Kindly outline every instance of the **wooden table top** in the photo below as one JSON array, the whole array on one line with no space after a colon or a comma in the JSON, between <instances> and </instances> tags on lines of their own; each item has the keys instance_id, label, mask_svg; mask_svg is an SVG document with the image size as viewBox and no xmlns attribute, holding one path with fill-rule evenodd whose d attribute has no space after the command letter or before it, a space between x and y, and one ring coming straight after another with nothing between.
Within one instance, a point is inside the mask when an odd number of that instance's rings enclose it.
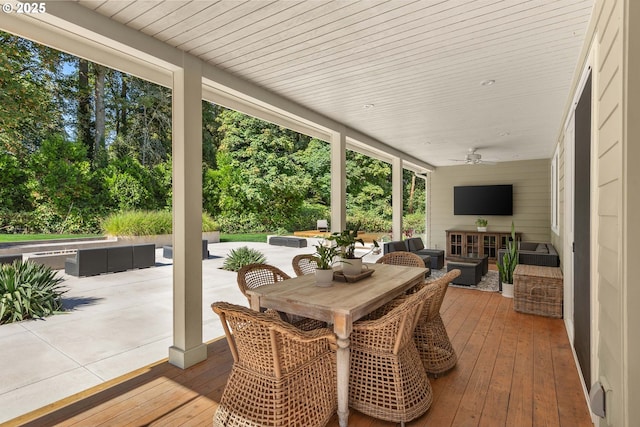
<instances>
[{"instance_id":1,"label":"wooden table top","mask_svg":"<svg viewBox=\"0 0 640 427\"><path fill-rule=\"evenodd\" d=\"M426 273L426 268L407 267L383 264L365 264L371 269L376 270L371 276L354 283L339 282L334 280L331 287L320 287L315 285L315 274L307 275L293 278L274 284L259 287L248 291L251 296L259 297L261 307L271 308L288 313L300 315L328 322L333 322L335 315L348 316L353 322L369 313L421 281Z\"/></svg>"}]
</instances>

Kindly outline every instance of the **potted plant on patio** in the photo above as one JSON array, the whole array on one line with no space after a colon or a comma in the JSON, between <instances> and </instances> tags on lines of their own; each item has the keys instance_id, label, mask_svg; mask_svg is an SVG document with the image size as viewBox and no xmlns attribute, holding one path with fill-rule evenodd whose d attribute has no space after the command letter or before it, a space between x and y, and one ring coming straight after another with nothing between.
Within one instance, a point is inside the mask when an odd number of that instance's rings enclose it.
<instances>
[{"instance_id":1,"label":"potted plant on patio","mask_svg":"<svg viewBox=\"0 0 640 427\"><path fill-rule=\"evenodd\" d=\"M482 218L478 218L475 223L477 228L477 231L482 232L486 232L487 230L487 226L488 222L486 219Z\"/></svg>"},{"instance_id":2,"label":"potted plant on patio","mask_svg":"<svg viewBox=\"0 0 640 427\"><path fill-rule=\"evenodd\" d=\"M364 240L358 237L358 235L361 224L360 222L351 228L348 227L341 232L334 232L328 239L336 242L336 244L340 249L340 254L342 258L343 268L344 275L357 275L361 273L362 269L362 258L374 250L379 247L378 243L374 238L373 242L373 246L370 251L359 257L356 257L355 252L355 246L357 242L364 246Z\"/></svg>"},{"instance_id":3,"label":"potted plant on patio","mask_svg":"<svg viewBox=\"0 0 640 427\"><path fill-rule=\"evenodd\" d=\"M506 245L506 251L500 263L497 264L502 284L502 294L504 297L513 298L514 293L513 274L518 262L517 244L516 240L514 223L512 221L511 232L511 236Z\"/></svg>"},{"instance_id":4,"label":"potted plant on patio","mask_svg":"<svg viewBox=\"0 0 640 427\"><path fill-rule=\"evenodd\" d=\"M315 274L317 286L325 287L330 286L333 280L333 271L332 267L339 253L338 249L330 244L327 245L323 244L317 244L319 245L314 245L316 249L314 256L316 257L317 267Z\"/></svg>"}]
</instances>

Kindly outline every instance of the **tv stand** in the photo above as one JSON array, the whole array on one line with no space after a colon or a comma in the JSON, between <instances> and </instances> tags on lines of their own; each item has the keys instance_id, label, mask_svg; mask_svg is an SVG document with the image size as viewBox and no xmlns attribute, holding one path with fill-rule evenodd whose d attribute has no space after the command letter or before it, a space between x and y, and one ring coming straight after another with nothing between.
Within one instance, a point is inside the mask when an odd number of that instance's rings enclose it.
<instances>
[{"instance_id":1,"label":"tv stand","mask_svg":"<svg viewBox=\"0 0 640 427\"><path fill-rule=\"evenodd\" d=\"M476 229L467 229L458 228L446 230L447 237L446 250L446 259L454 259L469 256L477 256L482 257L486 255L489 261L496 261L498 254L498 250L506 247L507 242L511 236L511 231L492 231L481 232ZM516 232L516 240L520 240L520 233Z\"/></svg>"}]
</instances>

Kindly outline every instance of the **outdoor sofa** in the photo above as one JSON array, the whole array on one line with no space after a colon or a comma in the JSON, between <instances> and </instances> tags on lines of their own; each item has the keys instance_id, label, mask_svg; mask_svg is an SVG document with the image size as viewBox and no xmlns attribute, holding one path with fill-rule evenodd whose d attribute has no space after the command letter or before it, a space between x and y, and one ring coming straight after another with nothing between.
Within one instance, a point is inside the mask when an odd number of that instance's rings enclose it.
<instances>
[{"instance_id":1,"label":"outdoor sofa","mask_svg":"<svg viewBox=\"0 0 640 427\"><path fill-rule=\"evenodd\" d=\"M116 246L101 248L96 248L78 249L74 257L65 259L65 273L71 275L80 277L85 276L91 276L105 273L131 270L135 268L145 268L155 265L155 244L142 244L138 245Z\"/></svg>"},{"instance_id":2,"label":"outdoor sofa","mask_svg":"<svg viewBox=\"0 0 640 427\"><path fill-rule=\"evenodd\" d=\"M559 267L560 263L558 252L551 243L524 242L520 242L518 248L518 264L545 266L552 267ZM499 249L498 254L497 263L501 265L506 249Z\"/></svg>"},{"instance_id":3,"label":"outdoor sofa","mask_svg":"<svg viewBox=\"0 0 640 427\"><path fill-rule=\"evenodd\" d=\"M409 238L403 241L397 241L385 242L383 245L383 254L396 251L406 251L411 252L422 257L428 267L432 270L439 270L444 268L444 259L445 257L444 250L430 249L425 248L421 238L419 237L412 238Z\"/></svg>"}]
</instances>

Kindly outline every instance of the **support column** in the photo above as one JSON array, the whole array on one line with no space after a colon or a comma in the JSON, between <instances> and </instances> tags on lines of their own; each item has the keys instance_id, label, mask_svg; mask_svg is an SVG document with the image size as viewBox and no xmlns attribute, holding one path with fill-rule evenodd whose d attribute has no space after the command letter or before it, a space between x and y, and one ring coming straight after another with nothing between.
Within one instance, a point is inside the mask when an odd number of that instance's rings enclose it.
<instances>
[{"instance_id":1,"label":"support column","mask_svg":"<svg viewBox=\"0 0 640 427\"><path fill-rule=\"evenodd\" d=\"M392 228L393 240L402 240L402 228L403 206L403 164L402 159L395 157L392 162Z\"/></svg>"},{"instance_id":2,"label":"support column","mask_svg":"<svg viewBox=\"0 0 640 427\"><path fill-rule=\"evenodd\" d=\"M340 132L332 134L331 147L331 222L330 224L332 232L340 232L346 228L346 137L344 132Z\"/></svg>"},{"instance_id":3,"label":"support column","mask_svg":"<svg viewBox=\"0 0 640 427\"><path fill-rule=\"evenodd\" d=\"M183 57L183 69L174 72L172 99L173 209L173 345L169 349L169 362L184 369L206 359L207 349L202 340L202 176L202 77L201 64L199 60L185 53Z\"/></svg>"}]
</instances>

